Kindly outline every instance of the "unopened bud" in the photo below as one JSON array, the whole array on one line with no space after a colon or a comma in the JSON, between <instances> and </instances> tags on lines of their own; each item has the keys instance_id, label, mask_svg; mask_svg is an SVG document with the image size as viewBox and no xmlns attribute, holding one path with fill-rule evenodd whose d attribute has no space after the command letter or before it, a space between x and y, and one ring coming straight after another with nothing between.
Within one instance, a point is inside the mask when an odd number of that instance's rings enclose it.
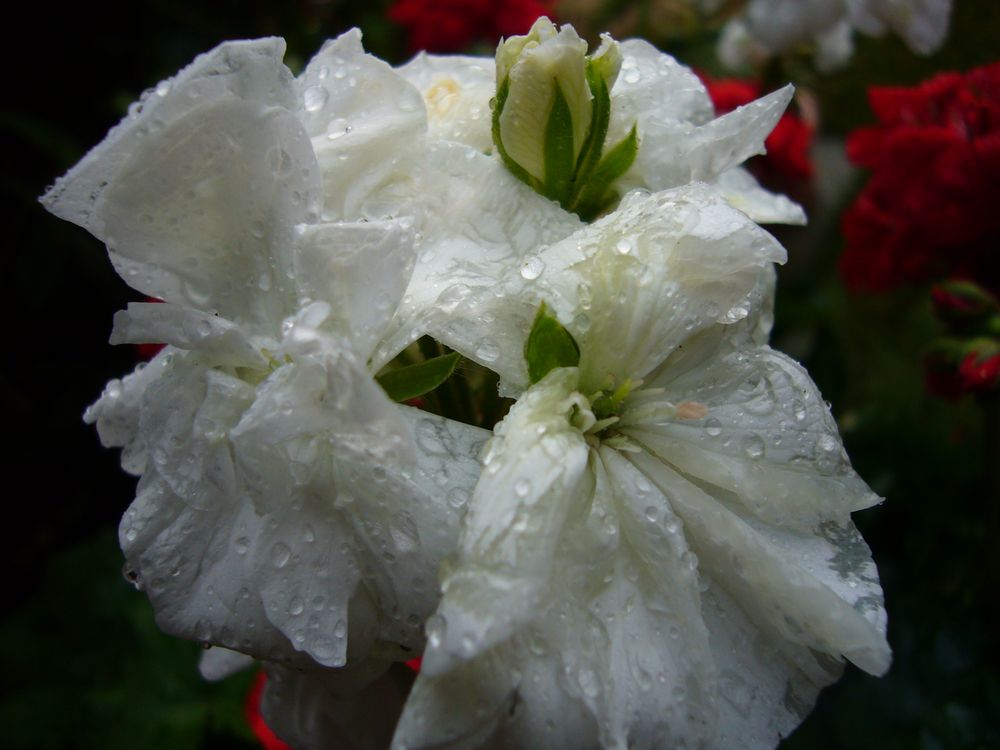
<instances>
[{"instance_id":1,"label":"unopened bud","mask_svg":"<svg viewBox=\"0 0 1000 750\"><path fill-rule=\"evenodd\" d=\"M617 43L605 34L597 52L587 57L587 43L567 24L558 29L548 18L539 18L527 35L511 37L500 44L496 54L497 95L493 103L493 140L506 166L518 177L539 192L590 219L585 213L597 213L614 193L609 186L634 162L637 143L635 131L606 155L612 159L601 159L610 116L610 92L623 61Z\"/></svg>"}]
</instances>

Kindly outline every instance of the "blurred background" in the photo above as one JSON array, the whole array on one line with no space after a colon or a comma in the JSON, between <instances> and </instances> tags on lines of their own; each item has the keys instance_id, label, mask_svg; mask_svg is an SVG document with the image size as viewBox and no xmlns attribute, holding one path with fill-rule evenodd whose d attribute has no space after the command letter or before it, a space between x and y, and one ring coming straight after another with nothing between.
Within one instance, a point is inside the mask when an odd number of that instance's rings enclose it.
<instances>
[{"instance_id":1,"label":"blurred background","mask_svg":"<svg viewBox=\"0 0 1000 750\"><path fill-rule=\"evenodd\" d=\"M380 0L302 0L284 3L225 0L203 4L151 1L17 5L25 20L7 23L0 128L5 165L0 177L7 250L1 256L7 341L0 377L0 402L9 430L4 451L6 534L0 614L0 744L12 750L145 748L171 750L260 747L243 715L252 674L209 685L196 672L199 647L160 635L145 598L122 579L116 525L135 487L81 416L109 379L131 371L139 356L134 348L107 345L113 313L138 296L113 273L102 246L81 229L46 215L36 198L115 124L140 93L223 40L279 34L288 40L287 64L297 72L325 40L356 24L363 29L367 50L396 64L421 46L491 55L498 33L513 33L538 3L510 2L503 18L476 0L429 3ZM850 667L842 681L823 692L815 712L781 748L979 749L1000 747L1000 519L1000 404L990 370L973 383L944 388L927 368L938 352L952 353L943 367L956 367L971 349L932 306L931 285L947 276L927 274L870 290L849 289L837 266L846 245L840 222L871 174L848 163L844 144L853 130L876 122L867 97L868 86L914 85L942 71L966 71L1000 58L1000 4L992 0L955 0L949 36L932 56L915 56L898 37L855 36L855 53L841 69L821 73L808 51L796 49L734 73L719 65L716 43L723 25L742 3L716 2L713 12L695 13L686 2L666 0L569 0L547 6L593 40L604 29L621 38L642 35L709 78L720 110L791 80L799 90L783 140L753 166L759 178L803 203L811 219L807 228L773 228L792 258L780 272L774 345L804 363L832 406L856 469L887 502L855 516L881 570L895 660L889 676L875 680ZM976 240L987 257L1000 251L996 233Z\"/></svg>"}]
</instances>

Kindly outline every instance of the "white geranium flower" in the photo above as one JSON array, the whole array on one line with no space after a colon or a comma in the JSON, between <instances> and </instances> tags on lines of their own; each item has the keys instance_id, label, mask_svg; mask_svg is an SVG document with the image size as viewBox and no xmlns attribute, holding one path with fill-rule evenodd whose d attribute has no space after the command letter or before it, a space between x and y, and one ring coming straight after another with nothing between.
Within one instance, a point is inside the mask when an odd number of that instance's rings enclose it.
<instances>
[{"instance_id":1,"label":"white geranium flower","mask_svg":"<svg viewBox=\"0 0 1000 750\"><path fill-rule=\"evenodd\" d=\"M327 166L332 157L311 136L321 109L330 117L359 105L356 95L317 94L310 70L297 82L281 62L284 43L272 39L223 44L147 94L122 123L42 198L47 207L106 241L114 266L129 284L164 304L134 304L116 317L112 342L164 342L170 346L123 381L112 381L85 417L97 425L105 445L123 447L123 467L140 476L137 497L121 522L120 537L130 576L146 590L164 631L273 660L338 667L370 655L384 663L422 644L421 623L436 604L436 567L454 543L460 511L479 471L474 457L485 432L392 403L371 376L382 362L371 359L410 279L414 250L412 220L324 221L320 214L350 205L361 188ZM373 160L404 119L373 117L352 158ZM321 77L334 82L347 76L339 67ZM407 86L381 62L374 69Z\"/></svg>"},{"instance_id":2,"label":"white geranium flower","mask_svg":"<svg viewBox=\"0 0 1000 750\"><path fill-rule=\"evenodd\" d=\"M529 280L541 271L532 251L570 236L584 225L578 217L516 179L495 154L482 153L491 147L489 102L496 90L496 67L494 59L419 55L398 71L423 97L428 115L428 144L415 168L420 183L404 213L415 215L420 238L417 267L383 352L396 352L419 330L466 351L471 358L509 378L508 368L518 367L525 320L514 326L496 325L498 301L495 280L516 268ZM697 181L710 182L735 206L756 221L804 223L803 209L785 197L766 192L740 164L763 149L764 141L792 96L790 86L717 119L707 91L694 73L642 40L621 42L621 69L612 89L608 143L618 143L635 123L640 143L633 167L620 180L621 189L664 190Z\"/></svg>"},{"instance_id":3,"label":"white geranium flower","mask_svg":"<svg viewBox=\"0 0 1000 750\"><path fill-rule=\"evenodd\" d=\"M775 54L783 54L803 45L814 45L817 65L823 70L832 70L844 64L853 53L852 32L856 29L873 36L879 36L890 30L901 37L913 52L927 56L939 48L947 34L952 4L951 0L750 0L744 12L727 24L720 39L719 56L730 67L740 67Z\"/></svg>"},{"instance_id":4,"label":"white geranium flower","mask_svg":"<svg viewBox=\"0 0 1000 750\"><path fill-rule=\"evenodd\" d=\"M881 592L869 551L850 520L850 513L879 501L846 460L833 418L801 366L763 343L770 266L786 257L781 245L706 187L695 185L651 195L632 195L615 213L536 253L541 271L530 281L514 274L499 286L508 306L531 310L544 301L579 344L579 366L554 369L525 391L490 441L455 556L444 568L442 605L427 625L429 647L394 738L393 748L523 747L559 748L772 747L803 718L821 687L837 677L845 658L871 673L882 674L890 662ZM509 377L527 386L524 365Z\"/></svg>"}]
</instances>

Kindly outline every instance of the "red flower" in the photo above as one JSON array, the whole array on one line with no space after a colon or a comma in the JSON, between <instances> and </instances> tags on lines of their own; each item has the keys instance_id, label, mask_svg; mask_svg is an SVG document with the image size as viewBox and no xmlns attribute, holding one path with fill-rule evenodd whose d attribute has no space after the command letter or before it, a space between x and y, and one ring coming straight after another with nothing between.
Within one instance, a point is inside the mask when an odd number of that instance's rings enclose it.
<instances>
[{"instance_id":1,"label":"red flower","mask_svg":"<svg viewBox=\"0 0 1000 750\"><path fill-rule=\"evenodd\" d=\"M1000 62L963 74L945 73L913 88L877 87L869 89L869 100L880 124L856 130L848 139L847 154L852 161L873 171L867 186L842 218L846 247L839 266L846 285L855 290L882 291L906 282L927 280L950 274L971 278L995 293L1000 289L1000 267L995 250L1000 237L1000 92Z\"/></svg>"},{"instance_id":2,"label":"red flower","mask_svg":"<svg viewBox=\"0 0 1000 750\"><path fill-rule=\"evenodd\" d=\"M250 728L265 750L293 750L290 746L278 738L265 722L261 714L260 708L263 692L267 679L266 674L262 669L256 677L247 696L245 706L245 715Z\"/></svg>"},{"instance_id":3,"label":"red flower","mask_svg":"<svg viewBox=\"0 0 1000 750\"><path fill-rule=\"evenodd\" d=\"M791 181L807 179L813 175L814 169L809 153L815 128L795 112L785 112L765 142L767 152L762 161L765 170ZM761 87L757 82L737 79L716 79L700 74L718 114L724 114L753 101L761 96Z\"/></svg>"},{"instance_id":4,"label":"red flower","mask_svg":"<svg viewBox=\"0 0 1000 750\"><path fill-rule=\"evenodd\" d=\"M503 37L526 33L539 16L550 15L552 11L550 0L508 0L504 2L489 0L398 0L389 8L388 15L391 20L405 27L408 35L408 45L411 51L456 52L467 50L474 44L481 41L493 46Z\"/></svg>"}]
</instances>

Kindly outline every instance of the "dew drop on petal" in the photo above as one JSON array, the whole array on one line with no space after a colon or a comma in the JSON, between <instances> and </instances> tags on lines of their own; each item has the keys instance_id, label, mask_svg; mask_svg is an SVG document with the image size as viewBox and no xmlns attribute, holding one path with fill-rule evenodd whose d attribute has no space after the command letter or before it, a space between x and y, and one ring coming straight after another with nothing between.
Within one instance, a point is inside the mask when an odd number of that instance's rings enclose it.
<instances>
[{"instance_id":1,"label":"dew drop on petal","mask_svg":"<svg viewBox=\"0 0 1000 750\"><path fill-rule=\"evenodd\" d=\"M718 437L722 432L722 424L718 419L710 418L705 421L704 427L706 434L712 437Z\"/></svg>"},{"instance_id":2,"label":"dew drop on petal","mask_svg":"<svg viewBox=\"0 0 1000 750\"><path fill-rule=\"evenodd\" d=\"M762 457L765 451L765 444L761 436L755 433L751 433L744 437L742 443L742 447L745 454L749 457L755 459Z\"/></svg>"},{"instance_id":3,"label":"dew drop on petal","mask_svg":"<svg viewBox=\"0 0 1000 750\"><path fill-rule=\"evenodd\" d=\"M307 112L315 112L323 108L327 103L329 96L327 89L323 86L319 85L312 85L305 89L303 95L304 107Z\"/></svg>"},{"instance_id":4,"label":"dew drop on petal","mask_svg":"<svg viewBox=\"0 0 1000 750\"><path fill-rule=\"evenodd\" d=\"M525 259L520 269L520 273L523 278L530 281L538 278L544 270L546 264L539 258L534 256Z\"/></svg>"},{"instance_id":5,"label":"dew drop on petal","mask_svg":"<svg viewBox=\"0 0 1000 750\"><path fill-rule=\"evenodd\" d=\"M291 550L284 542L278 542L272 547L271 554L271 561L275 568L283 568L288 562L291 555Z\"/></svg>"}]
</instances>

